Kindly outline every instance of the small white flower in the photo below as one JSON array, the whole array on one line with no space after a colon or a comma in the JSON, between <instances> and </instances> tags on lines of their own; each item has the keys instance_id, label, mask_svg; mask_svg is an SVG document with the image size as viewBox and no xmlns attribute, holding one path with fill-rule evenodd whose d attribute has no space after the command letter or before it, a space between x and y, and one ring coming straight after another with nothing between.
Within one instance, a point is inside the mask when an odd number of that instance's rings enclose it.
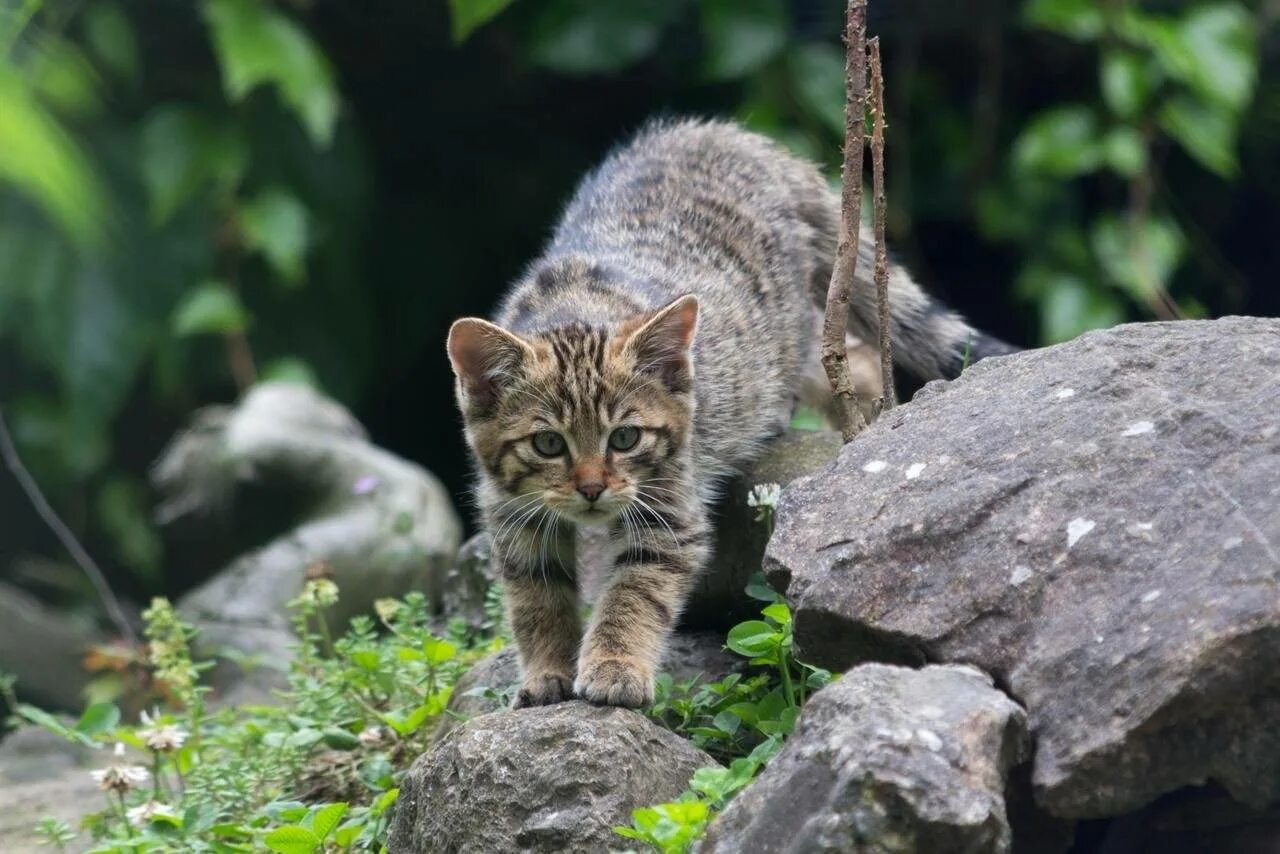
<instances>
[{"instance_id":1,"label":"small white flower","mask_svg":"<svg viewBox=\"0 0 1280 854\"><path fill-rule=\"evenodd\" d=\"M127 810L126 815L128 822L133 826L140 829L145 827L155 818L177 818L168 805L157 801L151 800Z\"/></svg>"},{"instance_id":2,"label":"small white flower","mask_svg":"<svg viewBox=\"0 0 1280 854\"><path fill-rule=\"evenodd\" d=\"M382 744L385 739L385 733L382 727L374 726L366 728L359 733L357 737L361 744L366 747L376 747Z\"/></svg>"},{"instance_id":3,"label":"small white flower","mask_svg":"<svg viewBox=\"0 0 1280 854\"><path fill-rule=\"evenodd\" d=\"M144 727L138 730L137 734L151 750L162 752L168 752L180 749L188 737L187 731L174 724L160 724L158 712L153 716L144 711L140 715Z\"/></svg>"},{"instance_id":4,"label":"small white flower","mask_svg":"<svg viewBox=\"0 0 1280 854\"><path fill-rule=\"evenodd\" d=\"M145 767L138 765L116 764L103 769L98 769L90 772L92 779L105 791L113 791L123 794L147 782L150 776L148 771ZM115 756L124 757L124 745L117 741L114 751Z\"/></svg>"},{"instance_id":5,"label":"small white flower","mask_svg":"<svg viewBox=\"0 0 1280 854\"><path fill-rule=\"evenodd\" d=\"M782 488L776 483L765 483L754 486L748 496L747 501L749 507L776 507Z\"/></svg>"}]
</instances>

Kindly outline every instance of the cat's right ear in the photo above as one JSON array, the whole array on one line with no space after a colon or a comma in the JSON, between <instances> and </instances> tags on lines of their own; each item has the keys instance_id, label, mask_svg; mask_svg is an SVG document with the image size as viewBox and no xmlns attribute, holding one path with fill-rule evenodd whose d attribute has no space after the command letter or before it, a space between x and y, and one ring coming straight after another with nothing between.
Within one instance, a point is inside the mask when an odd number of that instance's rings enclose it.
<instances>
[{"instance_id":1,"label":"cat's right ear","mask_svg":"<svg viewBox=\"0 0 1280 854\"><path fill-rule=\"evenodd\" d=\"M448 339L448 353L467 405L483 410L495 403L499 387L504 378L519 368L534 353L528 344L515 335L494 324L479 318L464 318L454 322L450 329Z\"/></svg>"}]
</instances>

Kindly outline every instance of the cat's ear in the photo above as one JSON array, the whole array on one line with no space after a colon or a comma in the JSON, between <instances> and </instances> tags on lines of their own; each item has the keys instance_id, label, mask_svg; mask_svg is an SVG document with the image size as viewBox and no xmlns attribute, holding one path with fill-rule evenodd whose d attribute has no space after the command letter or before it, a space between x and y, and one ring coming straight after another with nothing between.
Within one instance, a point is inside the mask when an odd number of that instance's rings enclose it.
<instances>
[{"instance_id":1,"label":"cat's ear","mask_svg":"<svg viewBox=\"0 0 1280 854\"><path fill-rule=\"evenodd\" d=\"M686 295L678 298L655 312L638 317L623 323L618 334L625 348L633 354L638 370L657 373L671 392L688 392L692 386L692 371L691 350L697 327L699 305L696 296Z\"/></svg>"},{"instance_id":2,"label":"cat's ear","mask_svg":"<svg viewBox=\"0 0 1280 854\"><path fill-rule=\"evenodd\" d=\"M502 380L520 367L522 363L533 356L532 348L517 336L494 324L479 318L463 318L454 322L450 329L448 339L448 354L467 403L481 409L487 408L493 404Z\"/></svg>"}]
</instances>

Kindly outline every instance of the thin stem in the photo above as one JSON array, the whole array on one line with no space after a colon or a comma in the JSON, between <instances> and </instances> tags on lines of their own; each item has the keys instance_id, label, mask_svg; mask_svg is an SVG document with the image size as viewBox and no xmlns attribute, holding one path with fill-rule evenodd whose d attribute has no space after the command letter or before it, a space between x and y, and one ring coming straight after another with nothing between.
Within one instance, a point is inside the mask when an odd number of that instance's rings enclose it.
<instances>
[{"instance_id":1,"label":"thin stem","mask_svg":"<svg viewBox=\"0 0 1280 854\"><path fill-rule=\"evenodd\" d=\"M832 390L836 418L845 442L850 440L867 426L856 402L856 391L848 364L846 334L850 299L854 285L860 235L866 75L865 31L866 27L866 0L848 0L846 25L846 93L845 134L842 169L841 217L836 257L826 299L823 328L822 363Z\"/></svg>"},{"instance_id":2,"label":"thin stem","mask_svg":"<svg viewBox=\"0 0 1280 854\"><path fill-rule=\"evenodd\" d=\"M100 568L53 509L20 458L0 409L0 454L36 511L87 577L94 588L108 616L120 634L134 647L138 646L139 640Z\"/></svg>"},{"instance_id":3,"label":"thin stem","mask_svg":"<svg viewBox=\"0 0 1280 854\"><path fill-rule=\"evenodd\" d=\"M779 667L781 674L783 685L788 704L792 707L797 707L797 701L790 673L790 665L789 654L779 649Z\"/></svg>"},{"instance_id":4,"label":"thin stem","mask_svg":"<svg viewBox=\"0 0 1280 854\"><path fill-rule=\"evenodd\" d=\"M884 160L886 120L885 116L884 87L879 38L869 39L873 125L871 146L873 178L873 228L875 245L874 276L877 304L882 393L878 402L878 409L884 412L897 404L893 367L891 321L888 282L888 261L885 231L886 221L885 167Z\"/></svg>"}]
</instances>

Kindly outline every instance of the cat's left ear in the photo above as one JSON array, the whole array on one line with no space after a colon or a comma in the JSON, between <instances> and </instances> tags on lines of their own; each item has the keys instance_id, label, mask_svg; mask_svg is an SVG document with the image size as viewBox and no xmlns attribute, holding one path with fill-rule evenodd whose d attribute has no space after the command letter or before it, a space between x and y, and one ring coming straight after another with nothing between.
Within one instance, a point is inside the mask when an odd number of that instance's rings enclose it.
<instances>
[{"instance_id":1,"label":"cat's left ear","mask_svg":"<svg viewBox=\"0 0 1280 854\"><path fill-rule=\"evenodd\" d=\"M637 317L623 323L616 337L634 356L639 371L654 373L661 377L669 391L680 393L690 391L692 387L692 370L691 349L697 329L699 303L694 295L684 295L655 312Z\"/></svg>"}]
</instances>

